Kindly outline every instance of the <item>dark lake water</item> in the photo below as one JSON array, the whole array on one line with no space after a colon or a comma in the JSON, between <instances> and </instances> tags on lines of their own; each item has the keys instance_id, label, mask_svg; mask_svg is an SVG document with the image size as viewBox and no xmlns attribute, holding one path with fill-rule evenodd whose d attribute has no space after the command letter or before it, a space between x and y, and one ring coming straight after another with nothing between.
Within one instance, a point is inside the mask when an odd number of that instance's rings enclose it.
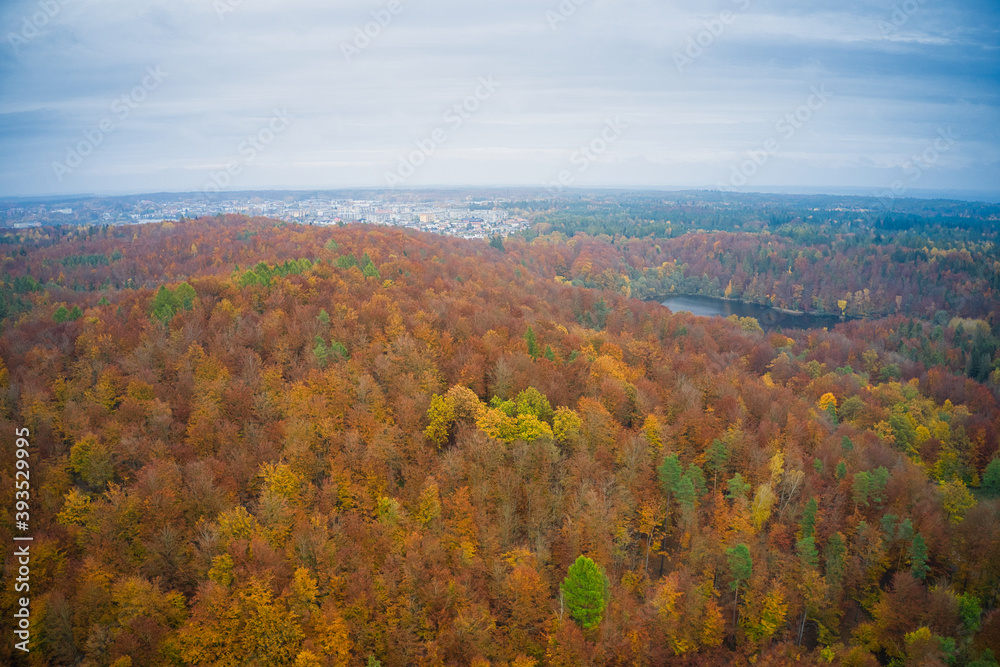
<instances>
[{"instance_id":1,"label":"dark lake water","mask_svg":"<svg viewBox=\"0 0 1000 667\"><path fill-rule=\"evenodd\" d=\"M741 317L755 317L764 330L783 329L801 329L831 327L843 321L840 317L829 315L796 315L783 312L770 307L704 296L675 296L660 303L675 312L688 312L695 315L709 317L716 316L727 317L731 315L737 315Z\"/></svg>"}]
</instances>

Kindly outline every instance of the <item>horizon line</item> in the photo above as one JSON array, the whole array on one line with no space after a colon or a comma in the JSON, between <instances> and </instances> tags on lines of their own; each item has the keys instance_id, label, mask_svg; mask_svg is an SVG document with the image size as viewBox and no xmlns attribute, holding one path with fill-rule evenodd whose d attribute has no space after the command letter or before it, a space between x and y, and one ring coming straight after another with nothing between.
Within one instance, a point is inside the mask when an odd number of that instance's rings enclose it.
<instances>
[{"instance_id":1,"label":"horizon line","mask_svg":"<svg viewBox=\"0 0 1000 667\"><path fill-rule=\"evenodd\" d=\"M147 196L186 195L197 195L215 198L228 195L245 195L259 193L359 192L395 193L446 192L462 192L512 190L541 194L540 199L558 200L572 194L608 192L646 194L659 193L706 193L737 196L769 195L847 197L865 199L890 199L894 201L921 200L942 200L984 204L1000 204L1000 191L991 191L952 189L914 189L899 197L881 197L873 188L861 186L838 186L825 189L821 186L766 186L753 190L729 190L711 186L684 186L600 185L581 187L568 187L554 194L541 185L428 185L399 188L360 185L356 186L309 187L298 188L265 187L209 192L198 190L131 191L112 193L61 193L11 194L0 195L0 202L55 200L111 199Z\"/></svg>"}]
</instances>

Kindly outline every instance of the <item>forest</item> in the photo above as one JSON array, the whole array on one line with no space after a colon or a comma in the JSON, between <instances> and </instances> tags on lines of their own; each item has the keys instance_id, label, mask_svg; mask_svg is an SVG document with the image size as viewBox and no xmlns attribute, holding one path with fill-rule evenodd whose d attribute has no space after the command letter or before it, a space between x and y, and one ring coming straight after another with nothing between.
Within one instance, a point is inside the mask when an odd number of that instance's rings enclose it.
<instances>
[{"instance_id":1,"label":"forest","mask_svg":"<svg viewBox=\"0 0 1000 667\"><path fill-rule=\"evenodd\" d=\"M705 192L666 201L650 197L620 198L589 197L546 207L536 213L536 224L524 233L525 238L571 239L608 241L616 252L597 242L584 252L580 263L557 264L549 269L580 285L621 291L639 298L662 298L675 294L694 294L727 298L794 311L860 317L906 314L931 319L938 313L989 320L1000 311L1000 258L996 224L1000 214L998 205L903 200L898 211L887 211L865 198L743 196L735 201L715 201Z\"/></svg>"},{"instance_id":2,"label":"forest","mask_svg":"<svg viewBox=\"0 0 1000 667\"><path fill-rule=\"evenodd\" d=\"M232 215L132 226L57 226L9 232L0 238L0 420L3 428L0 539L5 570L0 613L12 620L17 609L15 540L15 432L30 431L31 651L0 644L0 663L31 665L489 666L654 665L996 665L1000 650L1000 266L990 230L934 223L918 230L789 216L726 228L660 220L648 235L608 219L547 210L527 233L486 242L372 225L313 227ZM845 317L832 329L764 332L751 318L706 318L671 312L656 301L671 293L704 294Z\"/></svg>"}]
</instances>

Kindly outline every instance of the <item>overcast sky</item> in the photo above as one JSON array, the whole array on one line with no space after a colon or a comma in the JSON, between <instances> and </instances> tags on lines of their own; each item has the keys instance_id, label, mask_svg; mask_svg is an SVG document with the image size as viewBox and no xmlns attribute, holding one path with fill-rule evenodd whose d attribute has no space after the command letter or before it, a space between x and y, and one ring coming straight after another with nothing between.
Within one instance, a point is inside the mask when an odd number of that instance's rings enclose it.
<instances>
[{"instance_id":1,"label":"overcast sky","mask_svg":"<svg viewBox=\"0 0 1000 667\"><path fill-rule=\"evenodd\" d=\"M106 194L198 190L218 184L226 189L457 185L604 186L861 189L902 195L932 189L1000 193L1000 5L994 0L776 1L562 0L250 0L5 0L0 6L0 195L92 193Z\"/></svg>"}]
</instances>

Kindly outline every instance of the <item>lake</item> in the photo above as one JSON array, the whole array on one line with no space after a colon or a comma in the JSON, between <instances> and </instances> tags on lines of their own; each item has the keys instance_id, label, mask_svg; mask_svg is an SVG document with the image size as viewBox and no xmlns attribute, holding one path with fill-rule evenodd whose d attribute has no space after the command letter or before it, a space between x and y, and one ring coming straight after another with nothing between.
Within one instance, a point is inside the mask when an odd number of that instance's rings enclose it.
<instances>
[{"instance_id":1,"label":"lake","mask_svg":"<svg viewBox=\"0 0 1000 667\"><path fill-rule=\"evenodd\" d=\"M712 297L691 295L669 297L661 304L675 312L688 312L695 315L708 317L737 315L741 317L755 317L764 330L783 329L801 329L831 327L845 320L833 315L791 314L770 307Z\"/></svg>"}]
</instances>

